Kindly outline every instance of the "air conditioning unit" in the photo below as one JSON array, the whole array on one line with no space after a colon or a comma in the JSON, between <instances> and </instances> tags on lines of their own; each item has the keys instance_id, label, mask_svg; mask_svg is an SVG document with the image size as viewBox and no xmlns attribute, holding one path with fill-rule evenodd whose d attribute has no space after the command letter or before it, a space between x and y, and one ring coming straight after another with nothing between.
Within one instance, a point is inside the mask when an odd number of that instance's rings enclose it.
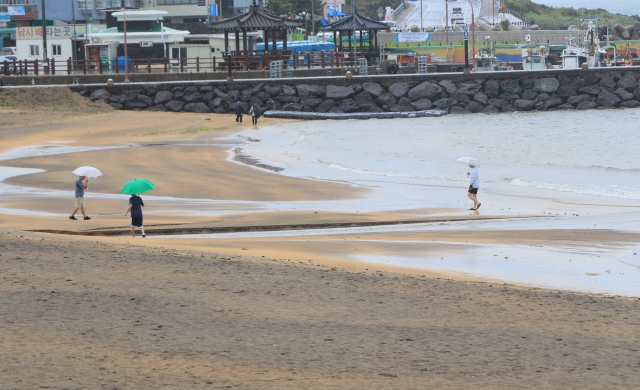
<instances>
[{"instance_id":1,"label":"air conditioning unit","mask_svg":"<svg viewBox=\"0 0 640 390\"><path fill-rule=\"evenodd\" d=\"M143 47L151 47L153 46L153 42L147 41L145 42L140 42L140 46Z\"/></svg>"}]
</instances>

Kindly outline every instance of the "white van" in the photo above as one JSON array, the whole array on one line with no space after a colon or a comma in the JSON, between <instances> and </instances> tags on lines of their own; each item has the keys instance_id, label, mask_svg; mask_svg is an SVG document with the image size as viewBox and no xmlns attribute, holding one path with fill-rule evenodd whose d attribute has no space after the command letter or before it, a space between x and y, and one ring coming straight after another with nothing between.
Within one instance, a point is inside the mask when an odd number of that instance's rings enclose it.
<instances>
[{"instance_id":1,"label":"white van","mask_svg":"<svg viewBox=\"0 0 640 390\"><path fill-rule=\"evenodd\" d=\"M383 23L387 24L391 30L392 31L400 31L400 29L397 25L395 21L383 21Z\"/></svg>"}]
</instances>

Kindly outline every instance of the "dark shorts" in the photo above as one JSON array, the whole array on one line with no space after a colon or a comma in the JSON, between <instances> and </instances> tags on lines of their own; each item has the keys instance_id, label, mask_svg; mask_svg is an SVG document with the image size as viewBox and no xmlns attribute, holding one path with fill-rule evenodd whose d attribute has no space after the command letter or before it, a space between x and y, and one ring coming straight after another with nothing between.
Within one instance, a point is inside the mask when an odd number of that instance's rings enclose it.
<instances>
[{"instance_id":1,"label":"dark shorts","mask_svg":"<svg viewBox=\"0 0 640 390\"><path fill-rule=\"evenodd\" d=\"M131 217L131 222L130 227L142 227L143 225L143 217L141 216L139 217Z\"/></svg>"},{"instance_id":2,"label":"dark shorts","mask_svg":"<svg viewBox=\"0 0 640 390\"><path fill-rule=\"evenodd\" d=\"M468 191L468 192L472 194L477 194L479 188L474 188L471 184Z\"/></svg>"}]
</instances>

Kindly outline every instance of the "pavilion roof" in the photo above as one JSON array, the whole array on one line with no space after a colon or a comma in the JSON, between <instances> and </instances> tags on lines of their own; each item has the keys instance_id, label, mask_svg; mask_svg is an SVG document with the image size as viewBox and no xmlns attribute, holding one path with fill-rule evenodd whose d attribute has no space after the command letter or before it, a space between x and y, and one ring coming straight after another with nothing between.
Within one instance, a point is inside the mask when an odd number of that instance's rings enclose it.
<instances>
[{"instance_id":1,"label":"pavilion roof","mask_svg":"<svg viewBox=\"0 0 640 390\"><path fill-rule=\"evenodd\" d=\"M211 32L226 32L240 30L254 31L255 30L264 30L280 28L285 28L289 29L298 27L302 25L301 21L297 19L291 19L280 17L264 11L260 10L259 6L254 2L250 7L248 12L219 22L212 22L210 25Z\"/></svg>"},{"instance_id":2,"label":"pavilion roof","mask_svg":"<svg viewBox=\"0 0 640 390\"><path fill-rule=\"evenodd\" d=\"M389 26L382 22L371 19L361 15L356 11L336 22L327 25L320 29L324 31L353 31L355 26L355 30L388 30Z\"/></svg>"}]
</instances>

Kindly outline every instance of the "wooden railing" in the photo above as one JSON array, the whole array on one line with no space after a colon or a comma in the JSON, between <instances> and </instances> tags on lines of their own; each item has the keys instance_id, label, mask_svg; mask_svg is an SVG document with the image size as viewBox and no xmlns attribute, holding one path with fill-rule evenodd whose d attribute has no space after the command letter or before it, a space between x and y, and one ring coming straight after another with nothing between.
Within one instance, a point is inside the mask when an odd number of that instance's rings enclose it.
<instances>
[{"instance_id":1,"label":"wooden railing","mask_svg":"<svg viewBox=\"0 0 640 390\"><path fill-rule=\"evenodd\" d=\"M364 58L365 52L361 51L357 52L355 57L352 51L346 52L325 52L283 53L251 55L245 55L237 53L231 55L231 69L235 71L268 70L271 61L283 61L286 69L355 67L355 58ZM118 61L110 61L70 60L50 59L45 61L37 59L33 60L8 61L0 62L0 75L33 76L48 75L101 74L125 74L125 68L124 57L119 57ZM211 58L181 58L177 59L161 58L129 59L127 70L130 74L159 73L191 73L227 71L228 67L228 60L225 53L223 59Z\"/></svg>"}]
</instances>

